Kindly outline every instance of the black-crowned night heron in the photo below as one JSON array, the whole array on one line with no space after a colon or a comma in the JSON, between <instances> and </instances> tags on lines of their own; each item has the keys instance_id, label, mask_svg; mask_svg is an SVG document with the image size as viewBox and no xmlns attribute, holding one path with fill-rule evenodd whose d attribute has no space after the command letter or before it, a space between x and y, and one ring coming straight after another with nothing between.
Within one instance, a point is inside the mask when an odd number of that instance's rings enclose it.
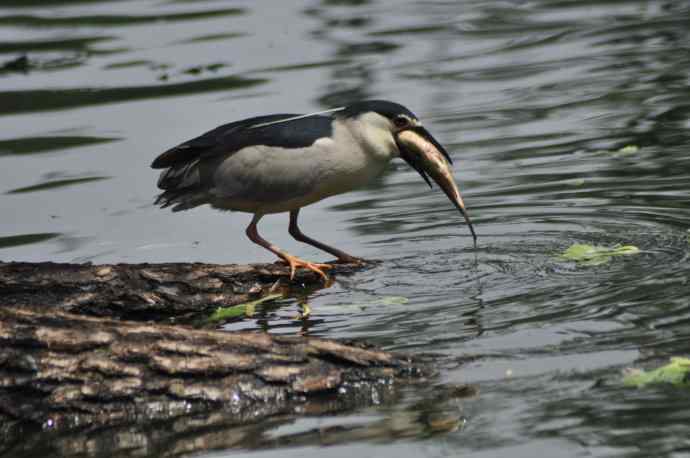
<instances>
[{"instance_id":1,"label":"black-crowned night heron","mask_svg":"<svg viewBox=\"0 0 690 458\"><path fill-rule=\"evenodd\" d=\"M367 100L337 109L308 115L279 114L256 117L223 125L166 151L153 161L152 168L163 169L157 186L164 191L155 201L163 207L173 206L172 211L181 211L205 204L221 210L241 211L255 214L245 233L251 240L274 253L290 265L292 279L297 268L307 268L326 278L324 271L331 265L312 263L293 256L262 238L257 231L257 223L265 214L290 212L289 233L296 239L334 255L339 262L360 262L357 258L304 235L298 227L298 216L301 208L325 198L361 187L383 172L391 159L400 157L419 173L431 187L427 174L435 181L464 216L476 243L476 236L449 166L450 156L422 125L414 114L399 104L378 100Z\"/></svg>"}]
</instances>

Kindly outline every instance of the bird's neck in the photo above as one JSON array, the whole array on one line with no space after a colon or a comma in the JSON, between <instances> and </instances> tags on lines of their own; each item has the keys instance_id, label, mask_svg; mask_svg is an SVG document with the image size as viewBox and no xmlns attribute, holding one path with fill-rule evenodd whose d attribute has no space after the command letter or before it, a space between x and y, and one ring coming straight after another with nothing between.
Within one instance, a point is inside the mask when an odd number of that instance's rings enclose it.
<instances>
[{"instance_id":1,"label":"bird's neck","mask_svg":"<svg viewBox=\"0 0 690 458\"><path fill-rule=\"evenodd\" d=\"M370 156L374 159L386 162L399 155L396 143L392 135L388 129L374 125L363 120L357 119L347 120L346 125L351 136L365 154Z\"/></svg>"}]
</instances>

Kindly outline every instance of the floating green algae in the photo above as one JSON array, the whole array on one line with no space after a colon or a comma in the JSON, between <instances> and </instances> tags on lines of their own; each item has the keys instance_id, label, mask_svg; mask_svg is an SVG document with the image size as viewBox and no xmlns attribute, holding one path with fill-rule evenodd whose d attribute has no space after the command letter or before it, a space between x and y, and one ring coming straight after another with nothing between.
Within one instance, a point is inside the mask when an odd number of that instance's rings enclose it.
<instances>
[{"instance_id":1,"label":"floating green algae","mask_svg":"<svg viewBox=\"0 0 690 458\"><path fill-rule=\"evenodd\" d=\"M615 157L621 157L633 155L640 151L640 147L631 143L630 145L626 145L616 150L600 150L596 152L600 153L609 154Z\"/></svg>"},{"instance_id":2,"label":"floating green algae","mask_svg":"<svg viewBox=\"0 0 690 458\"><path fill-rule=\"evenodd\" d=\"M637 153L639 151L639 147L635 145L628 145L619 149L619 150L615 152L620 155L628 155Z\"/></svg>"},{"instance_id":3,"label":"floating green algae","mask_svg":"<svg viewBox=\"0 0 690 458\"><path fill-rule=\"evenodd\" d=\"M640 388L645 387L648 385L669 384L677 387L690 388L690 358L680 357L672 357L668 364L653 370L647 371L639 369L627 369L624 371L623 384L627 386L632 386Z\"/></svg>"},{"instance_id":4,"label":"floating green algae","mask_svg":"<svg viewBox=\"0 0 690 458\"><path fill-rule=\"evenodd\" d=\"M207 322L218 322L244 316L251 317L254 313L257 305L283 297L283 295L275 293L273 294L269 294L256 300L228 307L219 307L207 320Z\"/></svg>"},{"instance_id":5,"label":"floating green algae","mask_svg":"<svg viewBox=\"0 0 690 458\"><path fill-rule=\"evenodd\" d=\"M594 266L608 263L612 257L637 254L641 251L635 245L616 245L612 247L607 247L584 244L573 244L559 256L560 259L574 261L582 265Z\"/></svg>"}]
</instances>

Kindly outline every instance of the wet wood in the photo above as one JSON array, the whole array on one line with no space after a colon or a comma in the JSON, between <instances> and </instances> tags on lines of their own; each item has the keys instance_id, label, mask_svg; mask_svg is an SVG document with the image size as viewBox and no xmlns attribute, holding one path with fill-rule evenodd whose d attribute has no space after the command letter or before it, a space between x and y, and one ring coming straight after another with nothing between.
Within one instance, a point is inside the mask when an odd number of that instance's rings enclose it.
<instances>
[{"instance_id":1,"label":"wet wood","mask_svg":"<svg viewBox=\"0 0 690 458\"><path fill-rule=\"evenodd\" d=\"M294 280L289 280L289 268L278 264L224 265L192 263L138 264L108 264L104 265L49 263L0 263L0 297L4 305L46 305L55 306L64 311L95 316L114 317L132 320L149 320L179 322L202 313L209 313L217 308L236 305L259 298L272 289L278 288L284 291L306 287L323 287L323 280L312 271L299 270ZM334 264L331 275L345 275L361 270L363 266L343 264Z\"/></svg>"},{"instance_id":2,"label":"wet wood","mask_svg":"<svg viewBox=\"0 0 690 458\"><path fill-rule=\"evenodd\" d=\"M290 411L312 398L338 399L344 408L348 399L379 397L384 399L396 381L413 376L427 376L431 371L421 362L360 345L310 337L273 335L257 332L223 332L149 323L128 322L98 317L86 317L42 307L3 306L0 310L0 414L7 419L27 421L50 427L75 426L82 424L109 424L144 419L161 419L216 409L231 410L237 419L249 418L253 421L260 417Z\"/></svg>"},{"instance_id":3,"label":"wet wood","mask_svg":"<svg viewBox=\"0 0 690 458\"><path fill-rule=\"evenodd\" d=\"M434 372L425 361L382 351L362 344L295 335L275 335L259 332L225 332L175 323L189 321L189 316L206 316L220 306L229 306L258 298L279 287L322 286L320 277L310 272L299 272L296 281L289 282L287 267L275 264L222 266L202 264L81 265L45 263L0 263L0 452L22 443L26 428L79 431L84 428L115 428L147 432L147 427L172 421L194 427L203 417L234 428L252 424L266 418L340 412L396 399L400 385L430 377ZM335 275L352 273L360 266L334 266Z\"/></svg>"}]
</instances>

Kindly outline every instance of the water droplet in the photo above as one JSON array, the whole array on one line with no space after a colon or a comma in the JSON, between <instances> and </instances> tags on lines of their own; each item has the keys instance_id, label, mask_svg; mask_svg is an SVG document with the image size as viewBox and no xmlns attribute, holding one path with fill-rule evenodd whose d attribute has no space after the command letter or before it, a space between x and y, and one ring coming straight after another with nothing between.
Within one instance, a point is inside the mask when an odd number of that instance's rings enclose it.
<instances>
[{"instance_id":1,"label":"water droplet","mask_svg":"<svg viewBox=\"0 0 690 458\"><path fill-rule=\"evenodd\" d=\"M372 388L371 393L371 397L373 404L377 405L381 403L380 398L378 391L374 388Z\"/></svg>"}]
</instances>

